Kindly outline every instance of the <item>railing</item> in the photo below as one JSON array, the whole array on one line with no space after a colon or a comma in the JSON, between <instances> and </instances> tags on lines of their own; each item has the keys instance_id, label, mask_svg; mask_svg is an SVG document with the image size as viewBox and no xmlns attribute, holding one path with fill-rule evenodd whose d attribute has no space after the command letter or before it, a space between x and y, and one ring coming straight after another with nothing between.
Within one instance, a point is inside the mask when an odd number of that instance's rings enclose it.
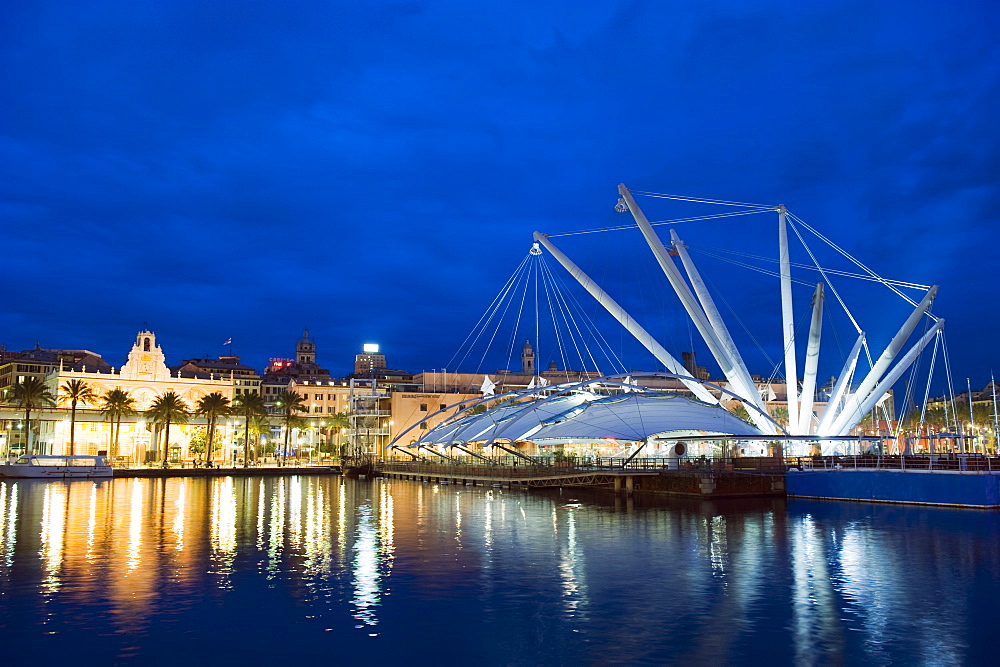
<instances>
[{"instance_id":1,"label":"railing","mask_svg":"<svg viewBox=\"0 0 1000 667\"><path fill-rule=\"evenodd\" d=\"M633 470L663 470L697 472L707 472L711 471L724 472L782 473L785 467L781 457L712 457L701 456L695 457L665 458L661 457L651 458L636 458L626 461L620 458L594 458L594 465L599 468Z\"/></svg>"},{"instance_id":2,"label":"railing","mask_svg":"<svg viewBox=\"0 0 1000 667\"><path fill-rule=\"evenodd\" d=\"M463 456L450 459L394 460L381 463L379 467L388 471L418 474L443 475L450 473L462 475L511 476L536 476L540 474L585 474L621 471L647 472L652 471L702 472L725 472L763 474L780 474L786 469L780 458L764 457L737 457L715 458L705 457L679 458L635 458L628 461L622 458L600 457L534 457L534 463L512 456L495 457L488 462L473 457Z\"/></svg>"},{"instance_id":3,"label":"railing","mask_svg":"<svg viewBox=\"0 0 1000 667\"><path fill-rule=\"evenodd\" d=\"M789 468L804 470L848 470L852 469L879 470L948 471L991 473L1000 473L1000 458L987 456L980 454L951 454L949 455L907 455L885 456L871 455L849 456L822 456L790 458L786 459Z\"/></svg>"},{"instance_id":4,"label":"railing","mask_svg":"<svg viewBox=\"0 0 1000 667\"><path fill-rule=\"evenodd\" d=\"M378 464L378 469L384 472L445 477L449 476L506 479L540 477L554 475L588 474L598 472L595 468L586 469L522 463L513 465L443 461L439 463L428 461L392 461Z\"/></svg>"}]
</instances>

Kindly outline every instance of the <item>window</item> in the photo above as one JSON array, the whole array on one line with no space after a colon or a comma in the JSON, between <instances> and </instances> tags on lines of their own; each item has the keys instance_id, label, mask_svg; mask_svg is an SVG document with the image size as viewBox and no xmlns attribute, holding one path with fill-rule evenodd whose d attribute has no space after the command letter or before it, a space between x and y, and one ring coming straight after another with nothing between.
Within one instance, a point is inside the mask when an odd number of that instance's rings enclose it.
<instances>
[{"instance_id":1,"label":"window","mask_svg":"<svg viewBox=\"0 0 1000 667\"><path fill-rule=\"evenodd\" d=\"M323 394L315 394L314 396L315 400L323 400Z\"/></svg>"},{"instance_id":2,"label":"window","mask_svg":"<svg viewBox=\"0 0 1000 667\"><path fill-rule=\"evenodd\" d=\"M333 414L335 412L335 408L333 406L329 406L328 408L327 406L327 413Z\"/></svg>"},{"instance_id":3,"label":"window","mask_svg":"<svg viewBox=\"0 0 1000 667\"><path fill-rule=\"evenodd\" d=\"M422 430L426 430L428 427L427 422L421 422L420 425L420 429Z\"/></svg>"},{"instance_id":4,"label":"window","mask_svg":"<svg viewBox=\"0 0 1000 667\"><path fill-rule=\"evenodd\" d=\"M314 406L314 413L321 413L322 411L322 406Z\"/></svg>"},{"instance_id":5,"label":"window","mask_svg":"<svg viewBox=\"0 0 1000 667\"><path fill-rule=\"evenodd\" d=\"M440 404L440 410L443 410L447 409L447 405L445 404Z\"/></svg>"},{"instance_id":6,"label":"window","mask_svg":"<svg viewBox=\"0 0 1000 667\"><path fill-rule=\"evenodd\" d=\"M427 404L420 404L420 411L426 412L428 409L428 408Z\"/></svg>"}]
</instances>

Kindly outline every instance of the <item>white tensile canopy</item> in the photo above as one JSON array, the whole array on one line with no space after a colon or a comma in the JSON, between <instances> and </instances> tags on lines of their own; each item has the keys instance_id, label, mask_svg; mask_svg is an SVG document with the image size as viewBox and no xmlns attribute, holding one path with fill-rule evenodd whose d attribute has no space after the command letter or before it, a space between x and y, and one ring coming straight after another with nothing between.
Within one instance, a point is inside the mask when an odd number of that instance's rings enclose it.
<instances>
[{"instance_id":1,"label":"white tensile canopy","mask_svg":"<svg viewBox=\"0 0 1000 667\"><path fill-rule=\"evenodd\" d=\"M537 396L525 401L501 405L479 414L461 416L428 431L410 446L435 445L462 445L473 442L510 441L530 441L540 444L575 441L586 442L609 439L629 441L640 441L656 435L697 432L729 436L765 436L761 430L737 417L719 405L710 405L678 394L659 392L633 392L603 397L583 390L571 393L547 397Z\"/></svg>"}]
</instances>

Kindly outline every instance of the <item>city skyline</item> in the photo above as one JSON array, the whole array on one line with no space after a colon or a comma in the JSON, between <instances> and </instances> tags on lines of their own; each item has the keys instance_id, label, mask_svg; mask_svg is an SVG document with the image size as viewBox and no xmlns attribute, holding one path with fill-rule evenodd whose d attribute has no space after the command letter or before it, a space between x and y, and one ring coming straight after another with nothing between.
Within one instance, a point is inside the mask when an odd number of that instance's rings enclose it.
<instances>
[{"instance_id":1,"label":"city skyline","mask_svg":"<svg viewBox=\"0 0 1000 667\"><path fill-rule=\"evenodd\" d=\"M997 7L990 3L831 3L818 8L783 2L581 7L574 3L504 6L452 4L246 3L236 10L181 3L108 3L95 8L43 1L7 9L0 55L6 83L0 90L0 221L5 231L7 289L0 317L0 341L13 351L35 346L91 349L113 359L146 322L180 359L233 352L258 369L272 356L290 356L302 329L310 329L329 365L344 355L344 369L364 343L381 343L391 366L417 372L443 368L530 246L532 231L559 233L622 224L613 211L619 181L641 190L785 205L885 276L943 286L934 313L946 318L955 384L983 387L1000 358L987 333L997 326L992 248L996 245L998 72ZM668 301L651 318L678 355L689 347L714 367ZM587 270L623 263L602 253L635 245L620 232L573 247L573 256ZM770 350L780 338L776 312L767 311L746 322ZM771 220L739 240L747 252L774 254ZM655 370L659 364L624 336L618 345L627 366ZM614 295L627 294L631 275L603 275ZM769 374L764 356L747 360L753 372Z\"/></svg>"}]
</instances>

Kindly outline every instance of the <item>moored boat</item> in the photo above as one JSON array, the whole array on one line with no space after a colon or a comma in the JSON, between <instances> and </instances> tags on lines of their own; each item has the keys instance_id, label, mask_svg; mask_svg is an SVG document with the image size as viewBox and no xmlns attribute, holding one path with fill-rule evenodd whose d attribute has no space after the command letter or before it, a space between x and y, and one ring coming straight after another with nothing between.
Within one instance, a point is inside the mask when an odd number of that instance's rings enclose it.
<instances>
[{"instance_id":1,"label":"moored boat","mask_svg":"<svg viewBox=\"0 0 1000 667\"><path fill-rule=\"evenodd\" d=\"M81 478L109 478L113 476L113 468L108 464L106 455L43 455L33 454L20 456L0 465L0 477L68 479Z\"/></svg>"}]
</instances>

